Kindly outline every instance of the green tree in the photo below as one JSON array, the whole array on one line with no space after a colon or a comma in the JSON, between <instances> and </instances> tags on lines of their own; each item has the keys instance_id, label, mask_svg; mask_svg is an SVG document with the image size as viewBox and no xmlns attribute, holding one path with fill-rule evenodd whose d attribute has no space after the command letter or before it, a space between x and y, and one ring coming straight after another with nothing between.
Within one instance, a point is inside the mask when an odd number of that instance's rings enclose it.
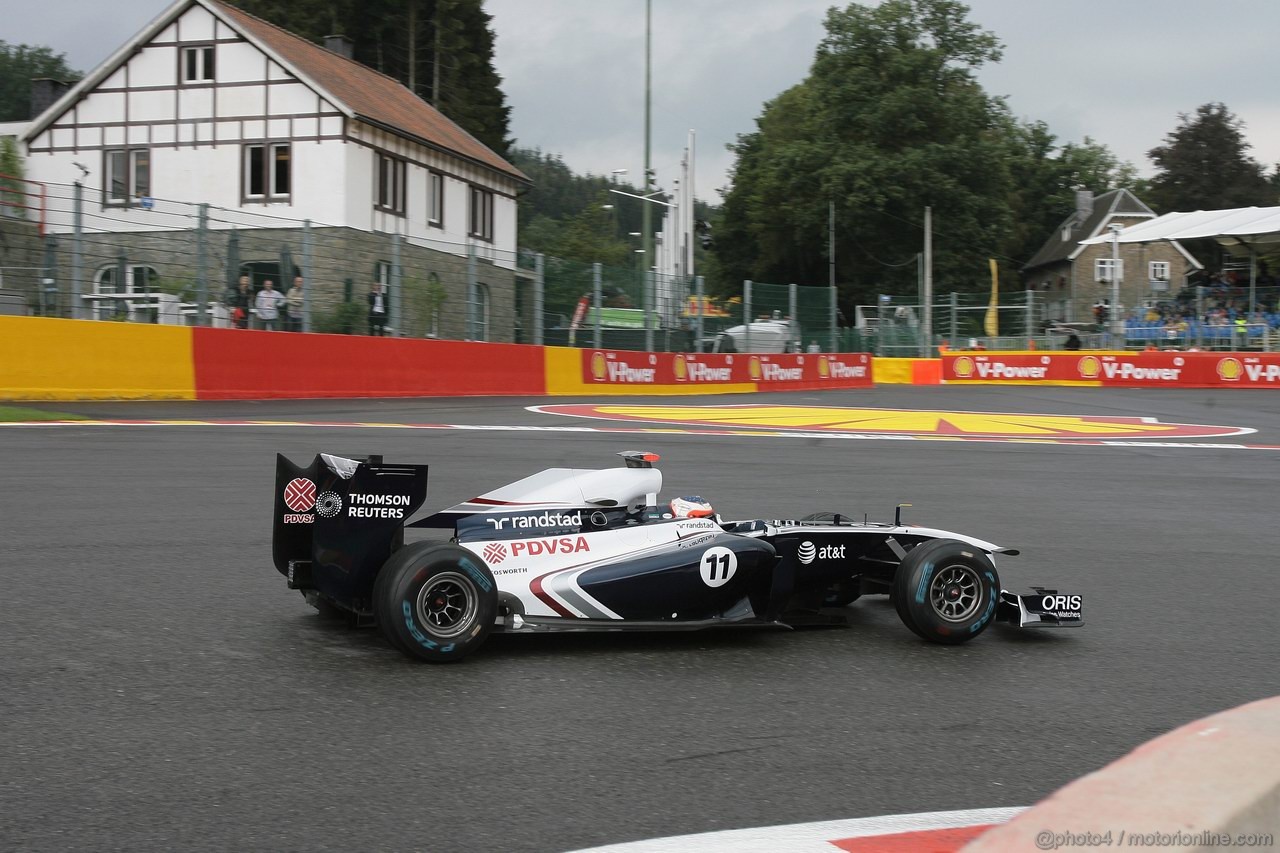
<instances>
[{"instance_id":1,"label":"green tree","mask_svg":"<svg viewBox=\"0 0 1280 853\"><path fill-rule=\"evenodd\" d=\"M826 282L828 203L835 202L837 275L845 305L869 300L876 292L915 292L915 254L921 251L923 208L933 207L935 281L954 290L982 286L987 258L997 251L1009 224L1011 120L1003 102L987 95L973 77L977 67L1001 57L997 39L966 19L967 8L954 0L888 0L875 7L855 3L829 12L809 78L766 105L755 132L738 137L732 186L725 198L724 220L716 236L721 291L732 291L743 278L777 282Z\"/></svg>"},{"instance_id":2,"label":"green tree","mask_svg":"<svg viewBox=\"0 0 1280 853\"><path fill-rule=\"evenodd\" d=\"M0 40L0 121L22 121L31 117L31 80L41 78L50 78L65 82L77 80L83 75L67 66L64 54L54 54L50 48L42 46L12 45Z\"/></svg>"},{"instance_id":3,"label":"green tree","mask_svg":"<svg viewBox=\"0 0 1280 853\"><path fill-rule=\"evenodd\" d=\"M327 35L340 34L352 39L354 59L400 81L498 154L505 155L510 145L509 128L510 111L493 64L494 39L491 16L483 10L482 0L239 0L238 5L248 12L318 43Z\"/></svg>"},{"instance_id":4,"label":"green tree","mask_svg":"<svg viewBox=\"0 0 1280 853\"><path fill-rule=\"evenodd\" d=\"M1075 190L1088 189L1097 194L1121 187L1133 190L1141 196L1143 190L1132 164L1120 162L1108 148L1087 136L1079 143L1059 144L1044 122L1031 122L1015 128L1010 137L1011 148L1008 159L1012 183L1008 201L1011 222L1002 244L1001 253L1012 262L1008 265L1010 273L1033 255L1075 206Z\"/></svg>"},{"instance_id":5,"label":"green tree","mask_svg":"<svg viewBox=\"0 0 1280 853\"><path fill-rule=\"evenodd\" d=\"M1148 204L1160 212L1239 207L1253 205L1268 206L1277 204L1277 194L1262 166L1248 155L1250 145L1243 137L1244 124L1221 103L1210 103L1199 106L1194 116L1180 114L1178 127L1165 137L1165 144L1147 152L1158 170L1151 182Z\"/></svg>"}]
</instances>

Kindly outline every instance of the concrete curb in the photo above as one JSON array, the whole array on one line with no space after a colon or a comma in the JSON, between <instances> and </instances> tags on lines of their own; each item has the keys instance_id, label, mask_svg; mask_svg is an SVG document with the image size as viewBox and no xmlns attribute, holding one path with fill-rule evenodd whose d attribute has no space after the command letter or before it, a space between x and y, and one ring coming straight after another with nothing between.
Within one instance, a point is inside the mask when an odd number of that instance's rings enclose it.
<instances>
[{"instance_id":1,"label":"concrete curb","mask_svg":"<svg viewBox=\"0 0 1280 853\"><path fill-rule=\"evenodd\" d=\"M1048 850L1087 846L1142 846L1173 850L1198 850L1232 846L1268 849L1280 838L1280 697L1269 698L1204 718L1154 739L1097 772L1074 781L1004 825L991 830L962 848L967 853L1019 850Z\"/></svg>"}]
</instances>

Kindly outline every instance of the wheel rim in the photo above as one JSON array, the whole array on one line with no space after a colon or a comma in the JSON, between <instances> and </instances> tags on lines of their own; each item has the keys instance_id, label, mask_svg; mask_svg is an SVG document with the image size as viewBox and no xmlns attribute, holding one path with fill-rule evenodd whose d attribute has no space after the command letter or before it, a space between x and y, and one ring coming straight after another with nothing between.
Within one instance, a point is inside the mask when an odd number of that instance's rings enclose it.
<instances>
[{"instance_id":1,"label":"wheel rim","mask_svg":"<svg viewBox=\"0 0 1280 853\"><path fill-rule=\"evenodd\" d=\"M444 572L434 577L419 590L416 609L419 621L427 627L433 635L443 638L452 638L468 630L474 620L478 607L479 597L473 582L467 576L454 572Z\"/></svg>"},{"instance_id":2,"label":"wheel rim","mask_svg":"<svg viewBox=\"0 0 1280 853\"><path fill-rule=\"evenodd\" d=\"M981 581L976 571L965 565L951 565L943 568L933 579L930 589L930 599L935 613L945 621L954 623L966 621L976 613L981 602Z\"/></svg>"}]
</instances>

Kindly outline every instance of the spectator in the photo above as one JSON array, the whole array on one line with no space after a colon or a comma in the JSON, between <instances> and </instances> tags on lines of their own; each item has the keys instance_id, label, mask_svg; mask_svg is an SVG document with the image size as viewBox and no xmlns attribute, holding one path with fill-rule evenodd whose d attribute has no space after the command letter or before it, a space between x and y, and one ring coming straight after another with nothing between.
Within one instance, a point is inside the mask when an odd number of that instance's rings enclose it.
<instances>
[{"instance_id":1,"label":"spectator","mask_svg":"<svg viewBox=\"0 0 1280 853\"><path fill-rule=\"evenodd\" d=\"M1064 345L1064 349L1070 351L1077 351L1081 349L1082 345L1081 340L1076 333L1071 333L1068 337Z\"/></svg>"},{"instance_id":2,"label":"spectator","mask_svg":"<svg viewBox=\"0 0 1280 853\"><path fill-rule=\"evenodd\" d=\"M301 275L294 276L293 284L285 297L284 330L297 332L302 330L302 325L304 305L303 284L303 279Z\"/></svg>"},{"instance_id":3,"label":"spectator","mask_svg":"<svg viewBox=\"0 0 1280 853\"><path fill-rule=\"evenodd\" d=\"M247 327L249 311L253 298L250 288L250 277L246 274L242 274L239 278L237 287L229 290L226 300L232 327L243 329Z\"/></svg>"},{"instance_id":4,"label":"spectator","mask_svg":"<svg viewBox=\"0 0 1280 853\"><path fill-rule=\"evenodd\" d=\"M384 336L387 317L387 298L381 283L375 281L372 285L368 297L369 312L368 317L369 334L373 336Z\"/></svg>"},{"instance_id":5,"label":"spectator","mask_svg":"<svg viewBox=\"0 0 1280 853\"><path fill-rule=\"evenodd\" d=\"M261 328L265 330L274 330L278 328L280 307L285 303L285 296L274 289L272 280L267 279L255 299L255 306Z\"/></svg>"}]
</instances>

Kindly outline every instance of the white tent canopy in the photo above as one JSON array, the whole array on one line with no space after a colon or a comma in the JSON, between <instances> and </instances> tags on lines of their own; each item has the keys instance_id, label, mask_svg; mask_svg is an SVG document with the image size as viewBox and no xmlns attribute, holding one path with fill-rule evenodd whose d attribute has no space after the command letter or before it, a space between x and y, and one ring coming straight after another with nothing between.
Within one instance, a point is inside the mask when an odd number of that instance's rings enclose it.
<instances>
[{"instance_id":1,"label":"white tent canopy","mask_svg":"<svg viewBox=\"0 0 1280 853\"><path fill-rule=\"evenodd\" d=\"M1167 240L1174 241L1207 238L1214 239L1226 247L1238 246L1253 249L1262 244L1280 243L1280 207L1249 207L1217 210L1171 213L1122 229L1114 236L1107 234L1080 241L1084 245L1111 243L1113 239L1121 243L1145 243Z\"/></svg>"}]
</instances>

